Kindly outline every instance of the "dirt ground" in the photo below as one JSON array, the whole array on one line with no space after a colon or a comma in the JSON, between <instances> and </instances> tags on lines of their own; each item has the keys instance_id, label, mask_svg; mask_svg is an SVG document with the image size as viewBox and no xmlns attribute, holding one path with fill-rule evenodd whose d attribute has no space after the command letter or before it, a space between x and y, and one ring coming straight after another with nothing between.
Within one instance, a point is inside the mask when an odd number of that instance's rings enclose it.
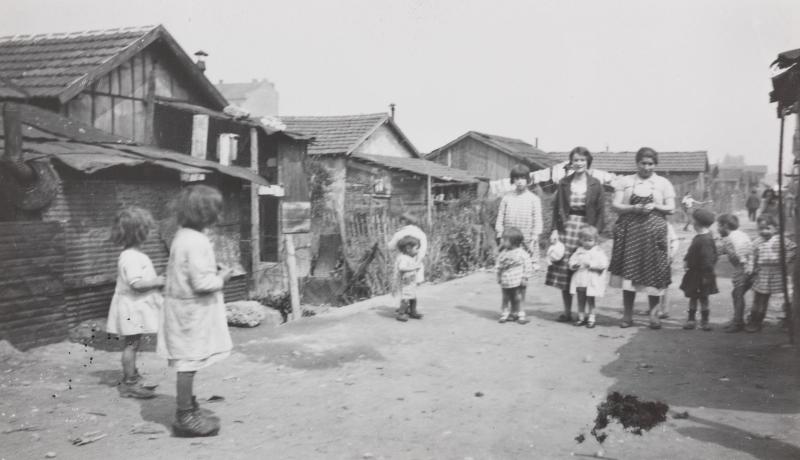
<instances>
[{"instance_id":1,"label":"dirt ground","mask_svg":"<svg viewBox=\"0 0 800 460\"><path fill-rule=\"evenodd\" d=\"M527 325L497 324L499 291L492 272L480 272L451 282L421 287L420 303L425 319L402 324L393 319L394 299L381 297L279 327L232 330L236 349L228 360L198 373L195 390L202 403L214 395L225 400L203 404L221 416L223 427L219 437L180 440L168 434L175 408L174 375L152 351L143 352L139 366L148 379L159 382L157 399L143 401L120 399L114 386L121 376L118 353L66 342L23 352L6 351L0 358L0 459L39 459L52 452L60 459L263 459L557 459L594 456L600 446L588 435L599 404L611 390L669 404L668 420L640 437L614 426L602 448L606 459L800 459L800 368L796 348L786 347L787 337L773 321L759 334L725 334L718 327L730 318L730 279L719 277L720 293L712 298L713 332L681 330L685 304L678 291L672 291L673 316L659 332L646 328L645 298L638 299L638 328L619 329L621 295L613 289L599 303L599 325L592 330L554 322L560 308L559 291L543 286L540 274L529 289L525 307L533 321ZM99 432L106 437L80 447L69 440L88 432ZM672 416L685 410L690 416L684 420ZM588 439L579 445L574 438L585 433Z\"/></svg>"}]
</instances>

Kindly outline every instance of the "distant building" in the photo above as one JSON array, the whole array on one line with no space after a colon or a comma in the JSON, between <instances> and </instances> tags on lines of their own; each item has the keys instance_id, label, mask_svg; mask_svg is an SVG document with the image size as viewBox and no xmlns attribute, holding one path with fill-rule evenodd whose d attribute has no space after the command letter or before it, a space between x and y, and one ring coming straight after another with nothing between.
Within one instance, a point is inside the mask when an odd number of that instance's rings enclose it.
<instances>
[{"instance_id":1,"label":"distant building","mask_svg":"<svg viewBox=\"0 0 800 460\"><path fill-rule=\"evenodd\" d=\"M525 164L533 171L549 167L558 162L546 153L535 146L522 140L472 131L470 131L428 154L425 158L450 167L464 169L477 176L487 177L491 180L504 179L509 177L510 170L517 164Z\"/></svg>"},{"instance_id":2,"label":"distant building","mask_svg":"<svg viewBox=\"0 0 800 460\"><path fill-rule=\"evenodd\" d=\"M266 79L254 79L250 82L244 83L225 83L221 80L215 86L231 104L235 105L249 112L251 116L257 117L266 116L277 116L279 112L279 96L274 84Z\"/></svg>"}]
</instances>

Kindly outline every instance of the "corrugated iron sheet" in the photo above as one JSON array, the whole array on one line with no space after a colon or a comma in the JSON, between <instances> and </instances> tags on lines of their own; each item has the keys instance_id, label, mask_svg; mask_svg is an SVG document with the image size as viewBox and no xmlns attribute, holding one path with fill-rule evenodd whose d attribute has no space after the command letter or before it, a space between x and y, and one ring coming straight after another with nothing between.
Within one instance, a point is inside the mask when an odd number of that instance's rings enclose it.
<instances>
[{"instance_id":1,"label":"corrugated iron sheet","mask_svg":"<svg viewBox=\"0 0 800 460\"><path fill-rule=\"evenodd\" d=\"M19 222L0 222L0 258L3 262L0 272L0 340L7 340L19 348L25 348L61 340L67 336L66 312L62 278L65 254L65 244L62 226L56 222L23 221Z\"/></svg>"}]
</instances>

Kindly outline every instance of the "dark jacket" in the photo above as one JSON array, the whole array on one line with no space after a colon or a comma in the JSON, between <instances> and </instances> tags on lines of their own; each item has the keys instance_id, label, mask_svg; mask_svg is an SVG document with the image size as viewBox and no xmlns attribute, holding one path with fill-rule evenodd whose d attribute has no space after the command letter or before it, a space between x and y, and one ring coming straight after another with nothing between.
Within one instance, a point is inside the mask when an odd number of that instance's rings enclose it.
<instances>
[{"instance_id":1,"label":"dark jacket","mask_svg":"<svg viewBox=\"0 0 800 460\"><path fill-rule=\"evenodd\" d=\"M604 227L605 205L605 195L603 186L599 180L587 174L586 220L588 224L593 226L601 233ZM570 186L574 174L570 174L561 180L558 185L555 198L553 205L553 227L560 232L564 232L564 224L568 218L570 209Z\"/></svg>"}]
</instances>

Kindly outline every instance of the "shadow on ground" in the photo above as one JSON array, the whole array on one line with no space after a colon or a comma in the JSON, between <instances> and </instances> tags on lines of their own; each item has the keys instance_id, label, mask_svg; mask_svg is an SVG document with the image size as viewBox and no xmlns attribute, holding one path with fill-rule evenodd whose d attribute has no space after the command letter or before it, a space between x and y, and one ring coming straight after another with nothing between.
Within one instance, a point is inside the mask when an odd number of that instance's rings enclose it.
<instances>
[{"instance_id":1,"label":"shadow on ground","mask_svg":"<svg viewBox=\"0 0 800 460\"><path fill-rule=\"evenodd\" d=\"M800 364L796 350L782 346L787 342L787 336L775 327L770 327L758 334L727 334L718 329L712 332L676 330L654 331L642 328L618 350L618 359L604 366L601 372L617 381L609 390L663 401L672 406L699 407L781 414L792 414L800 411L800 395L797 384L800 373Z\"/></svg>"},{"instance_id":2,"label":"shadow on ground","mask_svg":"<svg viewBox=\"0 0 800 460\"><path fill-rule=\"evenodd\" d=\"M339 367L349 362L364 360L384 361L386 359L374 347L363 344L338 345L323 349L314 348L297 343L277 342L276 341L237 345L237 351L244 354L249 360L260 363L270 363L304 370L327 369Z\"/></svg>"},{"instance_id":3,"label":"shadow on ground","mask_svg":"<svg viewBox=\"0 0 800 460\"><path fill-rule=\"evenodd\" d=\"M698 425L694 426L677 428L677 432L685 436L690 437L702 442L718 444L723 447L744 452L756 458L766 460L792 460L800 458L800 448L777 439L772 439L728 425L695 417L690 417L690 421Z\"/></svg>"},{"instance_id":4,"label":"shadow on ground","mask_svg":"<svg viewBox=\"0 0 800 460\"><path fill-rule=\"evenodd\" d=\"M159 393L156 393L156 397L151 399L130 399L140 404L140 413L142 420L159 424L170 430L174 418L176 407L175 397ZM98 379L98 384L114 388L119 386L122 377L122 373L119 369L112 370L100 370L91 372L90 375Z\"/></svg>"}]
</instances>

